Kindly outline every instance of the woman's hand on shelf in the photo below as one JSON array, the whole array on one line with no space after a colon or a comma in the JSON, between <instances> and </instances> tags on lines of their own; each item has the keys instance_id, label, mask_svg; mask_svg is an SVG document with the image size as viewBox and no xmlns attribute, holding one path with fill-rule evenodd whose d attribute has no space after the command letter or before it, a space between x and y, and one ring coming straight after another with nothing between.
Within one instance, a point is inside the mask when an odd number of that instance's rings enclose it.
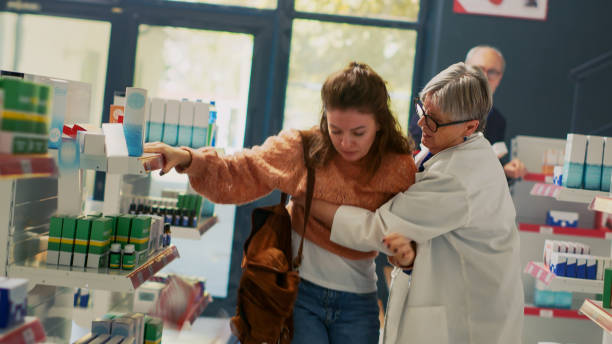
<instances>
[{"instance_id":1,"label":"woman's hand on shelf","mask_svg":"<svg viewBox=\"0 0 612 344\"><path fill-rule=\"evenodd\" d=\"M160 176L168 172L173 168L177 167L183 168L187 168L191 163L191 153L187 150L181 148L173 147L161 142L153 142L151 143L145 143L144 148L144 152L149 153L155 153L162 154L164 159L164 163Z\"/></svg>"}]
</instances>

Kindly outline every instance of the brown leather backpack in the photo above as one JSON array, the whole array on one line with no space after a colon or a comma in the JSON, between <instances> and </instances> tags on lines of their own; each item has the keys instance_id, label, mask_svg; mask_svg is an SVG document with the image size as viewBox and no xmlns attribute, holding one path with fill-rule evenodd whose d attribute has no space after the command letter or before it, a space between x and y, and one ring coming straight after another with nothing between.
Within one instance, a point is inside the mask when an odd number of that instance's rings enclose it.
<instances>
[{"instance_id":1,"label":"brown leather backpack","mask_svg":"<svg viewBox=\"0 0 612 344\"><path fill-rule=\"evenodd\" d=\"M282 193L280 203L274 206L255 208L252 213L252 229L250 235L244 245L244 254L242 262L243 271L238 291L237 314L231 318L230 326L232 331L242 344L259 344L263 343L274 344L290 344L293 336L293 307L297 297L299 280L298 269L301 262L304 237L313 193L315 177L314 171L307 162L307 185L303 232L298 254L293 261L291 238L291 218L286 208L287 194ZM305 160L308 152L306 137L302 135Z\"/></svg>"}]
</instances>

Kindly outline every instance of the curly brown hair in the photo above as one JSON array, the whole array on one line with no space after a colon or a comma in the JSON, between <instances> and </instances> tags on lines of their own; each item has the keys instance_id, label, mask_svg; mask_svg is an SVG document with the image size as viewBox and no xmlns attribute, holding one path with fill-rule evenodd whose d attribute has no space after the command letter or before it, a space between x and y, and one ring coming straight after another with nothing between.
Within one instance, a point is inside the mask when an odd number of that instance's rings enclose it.
<instances>
[{"instance_id":1,"label":"curly brown hair","mask_svg":"<svg viewBox=\"0 0 612 344\"><path fill-rule=\"evenodd\" d=\"M397 121L390 109L390 100L385 81L367 64L355 62L351 62L347 67L328 76L321 89L322 107L322 114L318 131L308 138L309 152L308 162L314 167L325 166L337 153L332 143L328 129L326 109L355 109L363 113L373 113L379 128L374 141L367 155L363 158L365 163L367 173L372 177L380 166L384 155L388 153L410 154L414 149L415 145L413 140L403 134Z\"/></svg>"}]
</instances>

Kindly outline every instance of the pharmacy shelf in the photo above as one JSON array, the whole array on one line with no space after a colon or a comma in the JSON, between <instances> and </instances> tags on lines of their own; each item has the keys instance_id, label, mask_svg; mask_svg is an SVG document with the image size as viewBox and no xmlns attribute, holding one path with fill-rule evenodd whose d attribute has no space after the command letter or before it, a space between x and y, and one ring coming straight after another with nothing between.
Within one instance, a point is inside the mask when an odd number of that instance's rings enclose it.
<instances>
[{"instance_id":1,"label":"pharmacy shelf","mask_svg":"<svg viewBox=\"0 0 612 344\"><path fill-rule=\"evenodd\" d=\"M612 197L596 196L595 197L591 202L589 206L589 209L594 211L598 211L609 214L612 214Z\"/></svg>"},{"instance_id":2,"label":"pharmacy shelf","mask_svg":"<svg viewBox=\"0 0 612 344\"><path fill-rule=\"evenodd\" d=\"M45 332L38 318L32 317L26 317L25 321L21 324L6 330L0 330L0 344L26 344L41 343L46 340Z\"/></svg>"},{"instance_id":3,"label":"pharmacy shelf","mask_svg":"<svg viewBox=\"0 0 612 344\"><path fill-rule=\"evenodd\" d=\"M160 170L163 166L163 157L161 154L153 153L145 153L140 157L131 157L129 156L113 157L86 155L80 155L80 167L83 169L87 169L114 174L120 174L143 175L155 170Z\"/></svg>"},{"instance_id":4,"label":"pharmacy shelf","mask_svg":"<svg viewBox=\"0 0 612 344\"><path fill-rule=\"evenodd\" d=\"M564 227L544 225L523 223L519 223L519 230L522 231L538 233L543 234L564 235L573 236L594 238L612 240L612 231L604 228L600 229L586 228Z\"/></svg>"},{"instance_id":5,"label":"pharmacy shelf","mask_svg":"<svg viewBox=\"0 0 612 344\"><path fill-rule=\"evenodd\" d=\"M200 221L197 227L189 227L171 226L171 237L176 238L196 240L200 240L203 234L205 233L219 221L216 215L215 216L203 218Z\"/></svg>"},{"instance_id":6,"label":"pharmacy shelf","mask_svg":"<svg viewBox=\"0 0 612 344\"><path fill-rule=\"evenodd\" d=\"M577 189L561 187L555 197L558 201L564 201L590 204L596 196L609 196L608 192L581 189Z\"/></svg>"},{"instance_id":7,"label":"pharmacy shelf","mask_svg":"<svg viewBox=\"0 0 612 344\"><path fill-rule=\"evenodd\" d=\"M7 273L8 277L16 277L29 279L31 285L39 284L78 288L100 289L118 292L132 292L152 276L179 256L176 246L172 245L151 256L148 261L131 271L119 270L104 268L99 269L91 268L85 268L46 264L46 251L41 253L26 261L8 266Z\"/></svg>"},{"instance_id":8,"label":"pharmacy shelf","mask_svg":"<svg viewBox=\"0 0 612 344\"><path fill-rule=\"evenodd\" d=\"M533 182L546 183L551 184L553 180L553 176L540 173L527 173L523 178L524 181L529 181Z\"/></svg>"},{"instance_id":9,"label":"pharmacy shelf","mask_svg":"<svg viewBox=\"0 0 612 344\"><path fill-rule=\"evenodd\" d=\"M568 188L552 184L542 183L535 183L530 192L531 195L540 196L552 197L560 201L574 202L579 203L591 203L595 197L602 197L611 196L608 192L580 189Z\"/></svg>"},{"instance_id":10,"label":"pharmacy shelf","mask_svg":"<svg viewBox=\"0 0 612 344\"><path fill-rule=\"evenodd\" d=\"M589 320L586 316L579 313L578 310L564 309L547 308L535 307L536 306L524 305L524 315L529 316L534 316L544 318L563 318L578 319Z\"/></svg>"},{"instance_id":11,"label":"pharmacy shelf","mask_svg":"<svg viewBox=\"0 0 612 344\"><path fill-rule=\"evenodd\" d=\"M36 178L39 177L48 177L57 175L57 169L53 157L45 155L16 155L0 154L0 179Z\"/></svg>"},{"instance_id":12,"label":"pharmacy shelf","mask_svg":"<svg viewBox=\"0 0 612 344\"><path fill-rule=\"evenodd\" d=\"M608 332L608 333L612 333L612 309L606 309L602 307L602 301L597 301L586 298L579 310L583 314L598 325L604 330Z\"/></svg>"},{"instance_id":13,"label":"pharmacy shelf","mask_svg":"<svg viewBox=\"0 0 612 344\"><path fill-rule=\"evenodd\" d=\"M552 272L541 262L532 262L534 261L528 263L524 271L524 273L528 274L547 285L550 290L555 291L560 291L575 292L597 294L601 294L603 291L603 280L595 280L563 277L557 276Z\"/></svg>"},{"instance_id":14,"label":"pharmacy shelf","mask_svg":"<svg viewBox=\"0 0 612 344\"><path fill-rule=\"evenodd\" d=\"M187 311L187 315L186 316L185 321L192 325L198 317L212 301L212 299L211 295L207 292L205 292L201 299L197 302Z\"/></svg>"}]
</instances>

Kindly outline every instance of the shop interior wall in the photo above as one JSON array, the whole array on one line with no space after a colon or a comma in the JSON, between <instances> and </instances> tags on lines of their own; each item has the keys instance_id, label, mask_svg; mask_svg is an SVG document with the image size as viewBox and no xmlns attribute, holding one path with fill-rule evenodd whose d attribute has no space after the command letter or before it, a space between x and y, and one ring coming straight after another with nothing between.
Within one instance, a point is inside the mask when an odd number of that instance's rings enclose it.
<instances>
[{"instance_id":1,"label":"shop interior wall","mask_svg":"<svg viewBox=\"0 0 612 344\"><path fill-rule=\"evenodd\" d=\"M605 0L579 1L560 1L548 0L547 20L541 21L478 15L457 14L453 12L453 0L431 0L427 23L424 58L425 68L418 90L437 73L453 63L463 60L470 47L480 44L493 45L501 50L507 61L506 73L494 97L494 103L507 119L506 141L518 134L557 138L565 138L566 133L571 132L612 136L612 128L606 126L611 124L612 98L609 91L612 74L612 58L601 65L599 69L587 74L581 84L575 105L574 98L575 80L570 77L570 71L604 54L612 52L612 22L609 18L612 8L612 2ZM576 105L576 119L572 126L572 108Z\"/></svg>"}]
</instances>

